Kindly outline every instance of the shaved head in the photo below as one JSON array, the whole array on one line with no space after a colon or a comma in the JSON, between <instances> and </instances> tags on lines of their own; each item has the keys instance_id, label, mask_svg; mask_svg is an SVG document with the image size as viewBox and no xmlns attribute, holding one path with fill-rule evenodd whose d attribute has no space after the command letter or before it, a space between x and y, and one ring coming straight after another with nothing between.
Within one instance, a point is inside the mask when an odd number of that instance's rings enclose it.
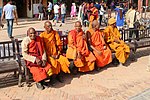
<instances>
[{"instance_id":1,"label":"shaved head","mask_svg":"<svg viewBox=\"0 0 150 100\"><path fill-rule=\"evenodd\" d=\"M35 40L36 36L36 32L34 28L32 27L30 27L27 31L27 36L29 36L31 40Z\"/></svg>"},{"instance_id":2,"label":"shaved head","mask_svg":"<svg viewBox=\"0 0 150 100\"><path fill-rule=\"evenodd\" d=\"M52 25L50 21L46 21L44 24L44 26L48 24L48 25Z\"/></svg>"},{"instance_id":3,"label":"shaved head","mask_svg":"<svg viewBox=\"0 0 150 100\"><path fill-rule=\"evenodd\" d=\"M92 28L99 29L99 22L96 20L95 19L92 23Z\"/></svg>"},{"instance_id":4,"label":"shaved head","mask_svg":"<svg viewBox=\"0 0 150 100\"><path fill-rule=\"evenodd\" d=\"M45 29L48 33L52 31L53 30L52 25L50 21L46 21L44 24L44 27Z\"/></svg>"},{"instance_id":5,"label":"shaved head","mask_svg":"<svg viewBox=\"0 0 150 100\"><path fill-rule=\"evenodd\" d=\"M77 32L80 32L82 27L81 22L80 21L76 21L75 24L75 28Z\"/></svg>"},{"instance_id":6,"label":"shaved head","mask_svg":"<svg viewBox=\"0 0 150 100\"><path fill-rule=\"evenodd\" d=\"M80 21L76 21L75 24L75 26L81 26L81 22Z\"/></svg>"}]
</instances>

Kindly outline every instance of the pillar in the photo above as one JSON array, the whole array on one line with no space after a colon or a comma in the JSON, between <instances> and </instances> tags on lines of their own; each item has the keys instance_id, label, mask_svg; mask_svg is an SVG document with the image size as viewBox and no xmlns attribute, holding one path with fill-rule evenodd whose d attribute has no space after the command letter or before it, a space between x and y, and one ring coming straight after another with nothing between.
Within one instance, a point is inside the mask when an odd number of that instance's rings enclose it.
<instances>
[{"instance_id":1,"label":"pillar","mask_svg":"<svg viewBox=\"0 0 150 100\"><path fill-rule=\"evenodd\" d=\"M148 0L146 0L146 6L148 6Z\"/></svg>"}]
</instances>

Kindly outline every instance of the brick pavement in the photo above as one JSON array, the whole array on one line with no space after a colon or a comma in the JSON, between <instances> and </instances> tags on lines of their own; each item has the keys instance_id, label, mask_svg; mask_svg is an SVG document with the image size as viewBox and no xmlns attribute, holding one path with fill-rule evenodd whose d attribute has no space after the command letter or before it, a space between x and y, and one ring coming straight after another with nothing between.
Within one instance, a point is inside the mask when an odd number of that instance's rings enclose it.
<instances>
[{"instance_id":1,"label":"brick pavement","mask_svg":"<svg viewBox=\"0 0 150 100\"><path fill-rule=\"evenodd\" d=\"M141 51L138 51L137 55L136 55L138 59L137 62L131 62L129 59L127 62L128 67L122 66L117 67L112 65L112 64L109 65L100 72L93 71L93 72L82 74L84 73L80 73L76 75L64 75L65 82L63 83L57 83L56 86L41 91L36 88L35 83L31 83L34 85L31 87L27 87L25 86L20 88L15 85L10 87L2 88L0 90L0 100L13 100L11 99L18 100L70 100L120 100L124 100L128 99L135 100L141 100L139 99L133 99L133 95L135 97L141 92L150 88L150 72L147 72L146 69L148 62L148 57L150 48L147 48ZM18 23L21 25L14 25L14 31L13 33L16 39L17 38L21 39L26 35L26 31L29 27L33 27L37 29L43 30L43 25L44 21L40 22L41 21L23 21ZM68 20L66 25L65 25L61 27L57 27L60 25L58 25L53 29L65 30L69 30L73 28L73 21ZM6 26L5 24L4 30L0 30L0 31L2 35L0 38L0 42L1 41L9 40L6 33ZM141 98L140 95L139 98Z\"/></svg>"}]
</instances>

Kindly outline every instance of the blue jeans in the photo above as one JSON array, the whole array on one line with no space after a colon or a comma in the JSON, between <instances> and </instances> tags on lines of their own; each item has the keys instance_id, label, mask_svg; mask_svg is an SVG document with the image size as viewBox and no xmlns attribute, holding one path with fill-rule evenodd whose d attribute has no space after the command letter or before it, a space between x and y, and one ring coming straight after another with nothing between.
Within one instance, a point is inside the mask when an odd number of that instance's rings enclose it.
<instances>
[{"instance_id":1,"label":"blue jeans","mask_svg":"<svg viewBox=\"0 0 150 100\"><path fill-rule=\"evenodd\" d=\"M54 20L56 20L56 22L58 22L59 14L57 13L55 13L53 21Z\"/></svg>"},{"instance_id":2,"label":"blue jeans","mask_svg":"<svg viewBox=\"0 0 150 100\"><path fill-rule=\"evenodd\" d=\"M65 23L65 14L61 14L62 23Z\"/></svg>"},{"instance_id":3,"label":"blue jeans","mask_svg":"<svg viewBox=\"0 0 150 100\"><path fill-rule=\"evenodd\" d=\"M12 35L13 23L14 19L6 19L7 21L7 28L8 36L11 37L12 37Z\"/></svg>"}]
</instances>

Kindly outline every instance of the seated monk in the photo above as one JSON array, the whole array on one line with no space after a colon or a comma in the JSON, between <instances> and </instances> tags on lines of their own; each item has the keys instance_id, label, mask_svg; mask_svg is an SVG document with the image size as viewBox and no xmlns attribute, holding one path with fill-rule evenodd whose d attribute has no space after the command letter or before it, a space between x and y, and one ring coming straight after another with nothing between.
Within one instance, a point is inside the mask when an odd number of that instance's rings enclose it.
<instances>
[{"instance_id":1,"label":"seated monk","mask_svg":"<svg viewBox=\"0 0 150 100\"><path fill-rule=\"evenodd\" d=\"M119 31L116 26L116 20L114 18L110 18L108 21L109 26L104 30L105 39L110 48L115 52L115 55L116 57L119 61L121 65L125 63L125 62L129 56L130 52L130 49L128 45L122 40L121 41L121 37L120 39L121 35Z\"/></svg>"},{"instance_id":2,"label":"seated monk","mask_svg":"<svg viewBox=\"0 0 150 100\"><path fill-rule=\"evenodd\" d=\"M91 7L90 10L89 23L90 21L89 28L92 28L92 23L94 20L98 20L98 10L94 5L94 3L91 3L90 6Z\"/></svg>"},{"instance_id":3,"label":"seated monk","mask_svg":"<svg viewBox=\"0 0 150 100\"><path fill-rule=\"evenodd\" d=\"M47 52L45 52L43 43L42 39L38 36L36 36L36 32L34 28L29 28L27 32L27 34L28 36L23 39L22 44L22 54L24 59L25 59L27 67L28 67L33 76L33 78L36 83L37 87L38 88L42 90L45 88L43 87L47 84L44 81L47 77L52 75L52 71L51 66L48 62L47 64L46 53Z\"/></svg>"},{"instance_id":4,"label":"seated monk","mask_svg":"<svg viewBox=\"0 0 150 100\"><path fill-rule=\"evenodd\" d=\"M65 73L70 73L69 67L68 69L70 63L67 58L61 55L62 45L62 41L61 43L60 37L57 31L53 30L52 25L50 21L46 21L44 24L45 31L40 34L40 36L44 42L44 46L46 51L48 62L49 63L52 65L52 70L53 76L52 80L55 80L55 76L57 80L58 79L59 82L63 82L62 77L60 75L60 71L63 71Z\"/></svg>"},{"instance_id":5,"label":"seated monk","mask_svg":"<svg viewBox=\"0 0 150 100\"><path fill-rule=\"evenodd\" d=\"M94 20L92 23L92 28L87 31L86 34L87 35L86 38L87 36L88 45L91 51L92 51L96 58L96 62L97 70L99 70L103 67L111 62L112 62L111 50L109 48L106 44L103 37L103 33L104 32L100 31L99 27L100 28L99 24L97 20Z\"/></svg>"},{"instance_id":6,"label":"seated monk","mask_svg":"<svg viewBox=\"0 0 150 100\"><path fill-rule=\"evenodd\" d=\"M78 69L79 70L77 71L84 72L92 71L94 68L95 61L96 59L92 53L92 52L89 51L88 48L84 34L83 30L81 28L82 26L80 21L77 21L75 24L75 29L70 31L68 35L68 48L66 53L66 57L69 59L73 59L74 64Z\"/></svg>"}]
</instances>

